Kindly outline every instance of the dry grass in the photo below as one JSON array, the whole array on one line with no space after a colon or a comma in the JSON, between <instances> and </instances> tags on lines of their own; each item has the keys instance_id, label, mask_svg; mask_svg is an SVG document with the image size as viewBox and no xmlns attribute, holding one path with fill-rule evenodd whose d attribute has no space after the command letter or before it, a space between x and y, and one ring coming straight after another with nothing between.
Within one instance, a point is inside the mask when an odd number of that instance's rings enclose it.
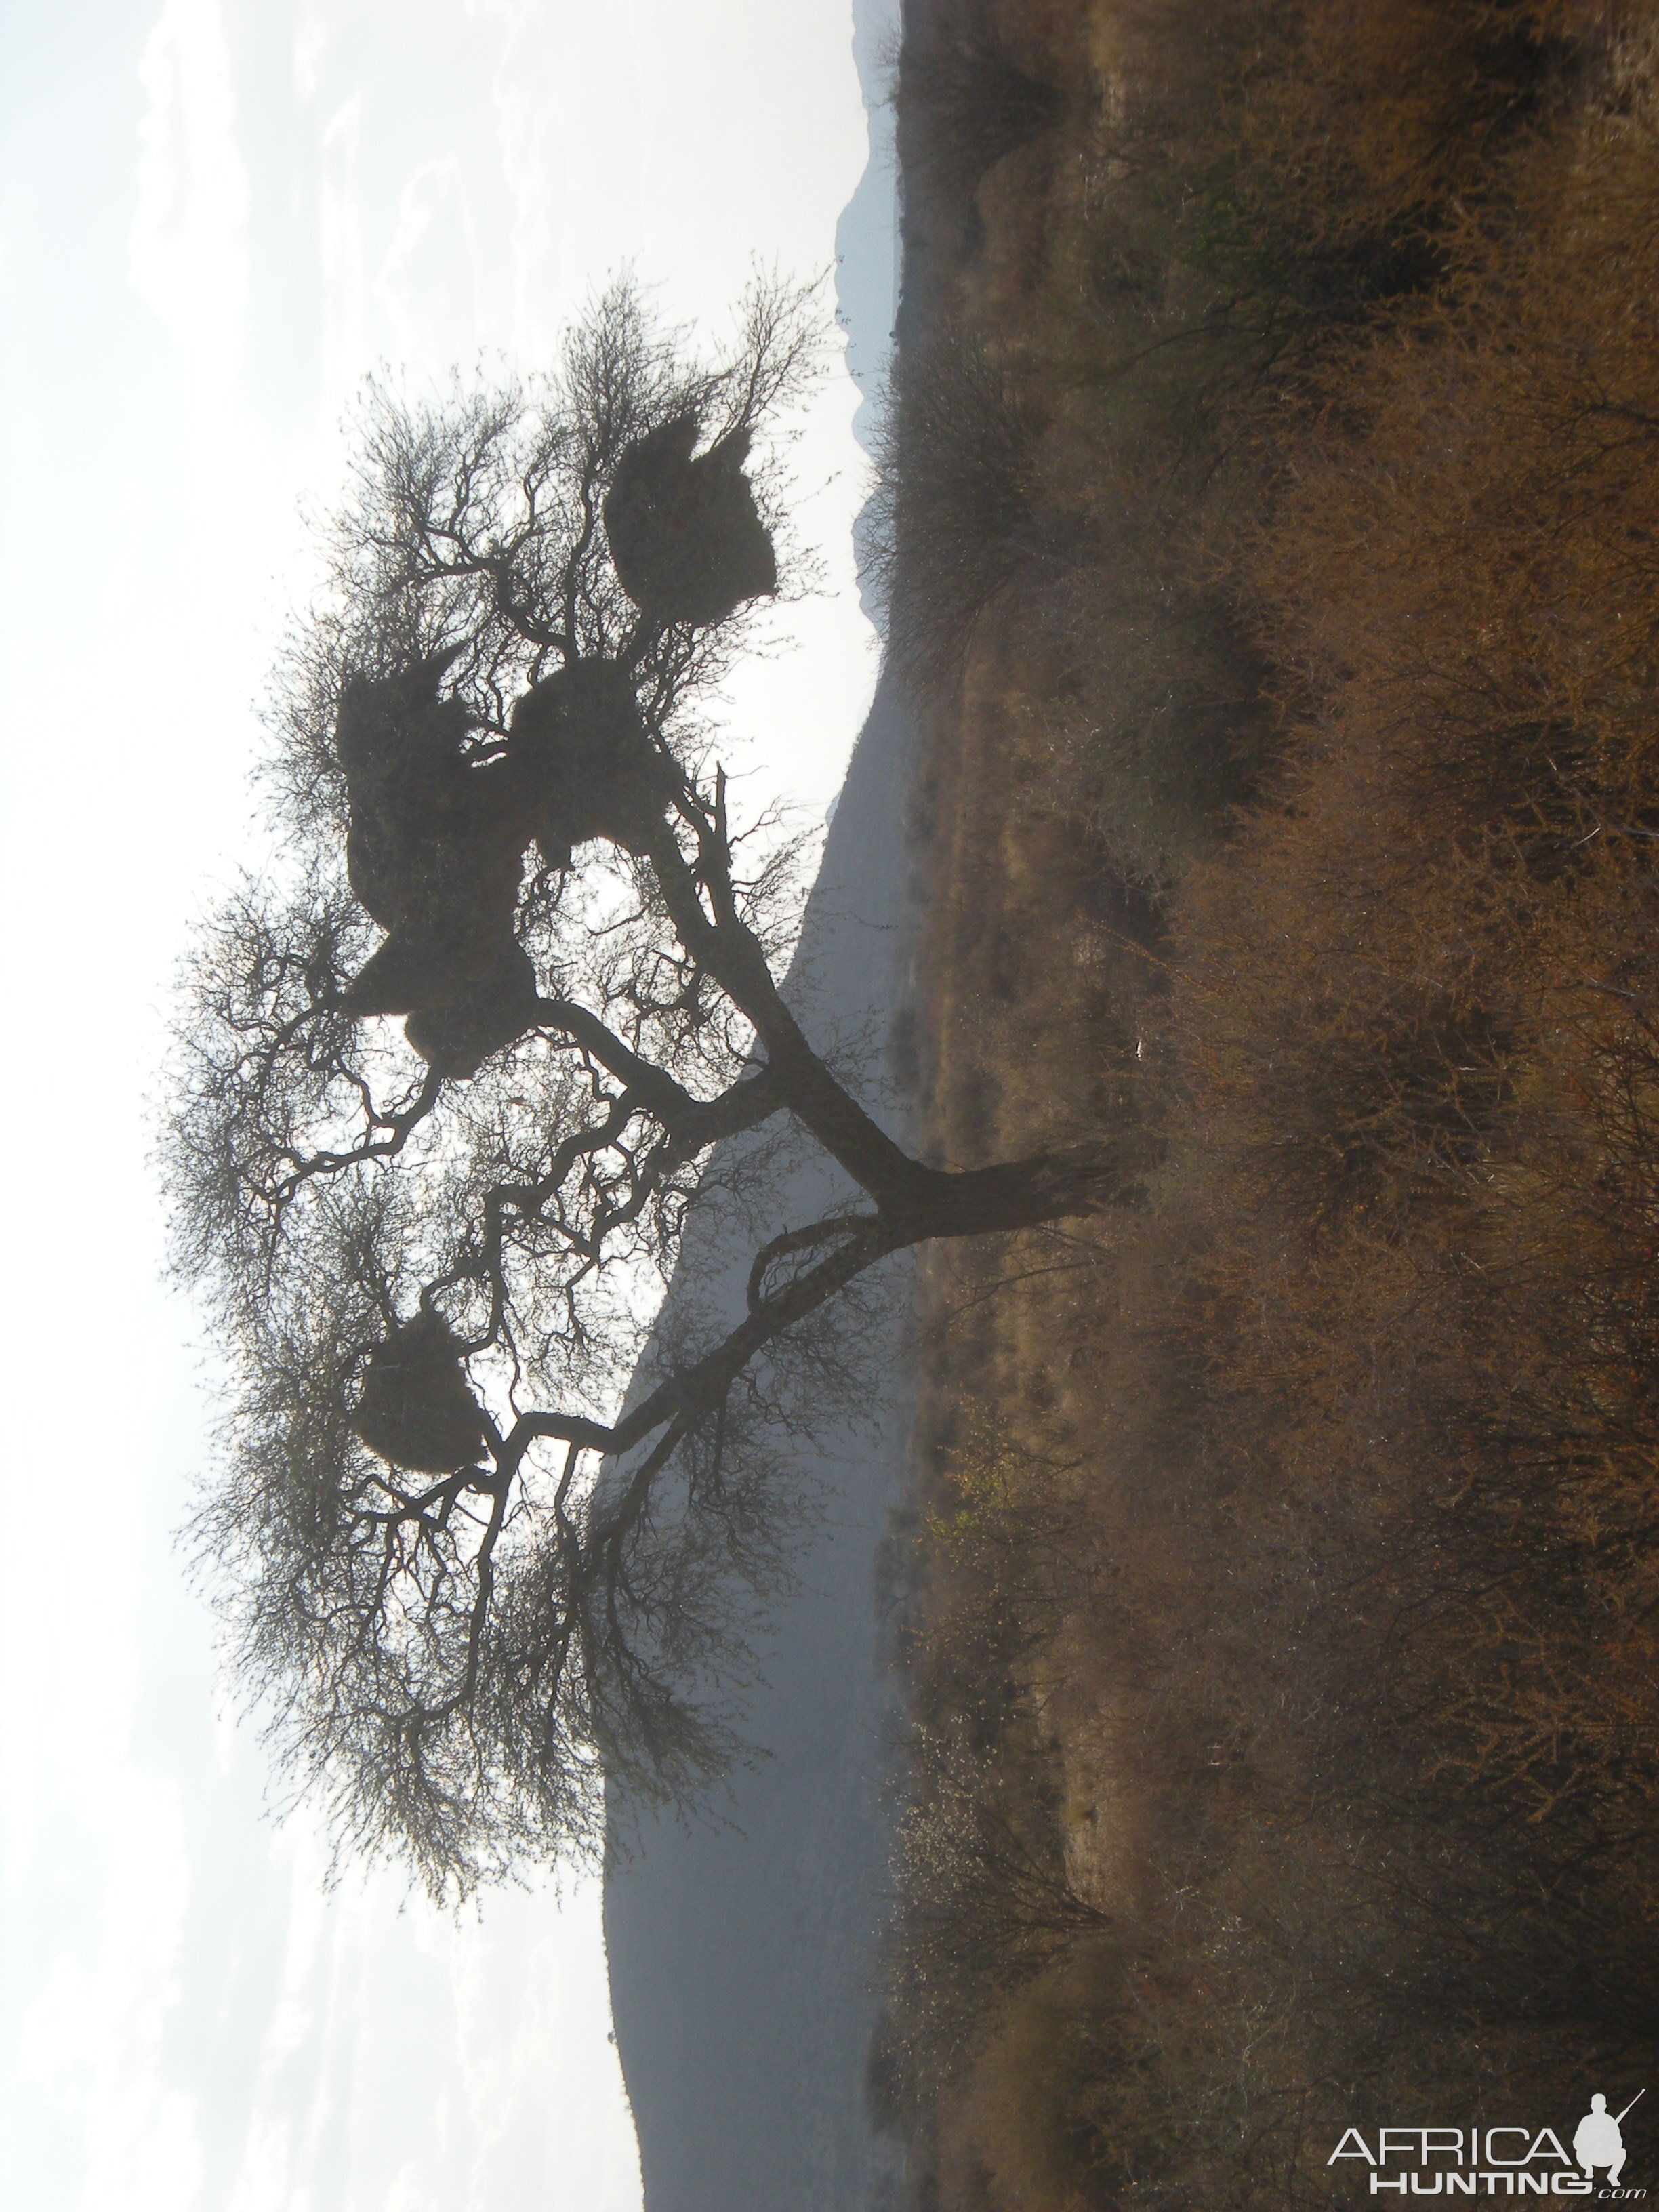
<instances>
[{"instance_id":1,"label":"dry grass","mask_svg":"<svg viewBox=\"0 0 1659 2212\"><path fill-rule=\"evenodd\" d=\"M936 1156L961 1163L1135 1115L1163 1133L1167 1157L1139 1216L933 1263L910 1691L928 1740L961 1751L919 1814L999 1790L1073 1919L981 1943L981 1876L927 1893L956 1983L942 2011L900 1998L887 2051L888 2098L913 2132L917 2203L1068 2212L1123 2203L1273 2207L1333 2201L1324 2158L1351 2121L1557 2110L1598 2063L1641 2079L1659 2056L1659 173L1650 8L1316 0L1297 6L1082 0L1070 16L999 20L1032 73L1092 55L1094 98L981 176L948 309L1019 397L1023 475L951 658L915 653L933 740L915 826L931 882L921 1066ZM919 400L895 422L895 478L920 438L947 483L949 445ZM1003 229L1044 249L1009 281ZM917 632L949 594L914 574Z\"/></svg>"}]
</instances>

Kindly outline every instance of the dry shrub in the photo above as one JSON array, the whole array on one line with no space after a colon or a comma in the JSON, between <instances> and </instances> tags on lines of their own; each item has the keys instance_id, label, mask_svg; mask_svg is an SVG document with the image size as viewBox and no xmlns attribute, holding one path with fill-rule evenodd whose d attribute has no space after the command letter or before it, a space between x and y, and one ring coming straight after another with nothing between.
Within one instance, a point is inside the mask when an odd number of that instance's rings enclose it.
<instances>
[{"instance_id":1,"label":"dry shrub","mask_svg":"<svg viewBox=\"0 0 1659 2212\"><path fill-rule=\"evenodd\" d=\"M977 618L1019 575L1037 549L1041 486L1037 456L1045 423L1029 386L978 338L948 325L902 359L894 373L882 459L884 489L878 532L884 544L890 651L916 686L925 691L946 688L955 678Z\"/></svg>"},{"instance_id":2,"label":"dry shrub","mask_svg":"<svg viewBox=\"0 0 1659 2212\"><path fill-rule=\"evenodd\" d=\"M1116 82L1104 135L1127 198L1147 200L1147 179L1159 176L1177 233L1158 282L1208 267L1322 318L1346 319L1371 303L1421 292L1444 274L1443 232L1469 205L1503 198L1513 155L1568 111L1588 74L1605 65L1622 17L1643 12L1589 0L1104 0L1096 12Z\"/></svg>"},{"instance_id":3,"label":"dry shrub","mask_svg":"<svg viewBox=\"0 0 1659 2212\"><path fill-rule=\"evenodd\" d=\"M1032 73L989 0L957 0L957 4L921 12L908 48L902 56L894 96L909 172L918 172L933 188L959 200L969 198L988 169L1058 125L1068 108L1067 95L1061 87Z\"/></svg>"},{"instance_id":4,"label":"dry shrub","mask_svg":"<svg viewBox=\"0 0 1659 2212\"><path fill-rule=\"evenodd\" d=\"M894 1872L901 1903L885 1936L886 1971L896 2031L889 2033L885 2054L896 2102L912 2106L961 2075L1001 2002L1079 1938L1102 1930L1104 1917L1071 1884L1057 1839L1043 1763L1005 1729L991 1759L966 1725L941 1736L924 1732L916 1740L911 1801L898 1826Z\"/></svg>"},{"instance_id":5,"label":"dry shrub","mask_svg":"<svg viewBox=\"0 0 1659 2212\"><path fill-rule=\"evenodd\" d=\"M1655 525L1659 525L1659 430L1652 407L1659 380L1659 220L1652 191L1659 149L1649 116L1598 118L1522 203L1520 233L1505 242L1464 234L1456 289L1346 367L1340 402L1367 429L1358 449L1336 425L1312 444L1300 482L1251 563L1268 622L1328 702L1340 698L1346 738L1389 745L1401 785L1461 840L1513 836L1535 873L1588 837L1644 820L1654 804Z\"/></svg>"},{"instance_id":6,"label":"dry shrub","mask_svg":"<svg viewBox=\"0 0 1659 2212\"><path fill-rule=\"evenodd\" d=\"M988 1590L998 1593L998 1610L1014 1611L1037 1637L1078 1601L1090 1568L1077 1542L1085 1519L1076 1492L1075 1465L1034 1456L1002 1408L971 1401L961 1407L954 1425L947 1471L922 1523L922 1535L934 1555L959 1569L981 1608Z\"/></svg>"},{"instance_id":7,"label":"dry shrub","mask_svg":"<svg viewBox=\"0 0 1659 2212\"><path fill-rule=\"evenodd\" d=\"M983 2172L990 2202L1026 2212L1064 2212L1075 2200L1076 2162L1068 2136L1075 2100L1100 2055L1079 2032L1079 1961L1073 1958L1060 1972L1048 1974L1013 1995L1003 2006L961 2098L962 2112L955 2130ZM1097 1942L1090 1948L1109 1959L1109 1951Z\"/></svg>"}]
</instances>

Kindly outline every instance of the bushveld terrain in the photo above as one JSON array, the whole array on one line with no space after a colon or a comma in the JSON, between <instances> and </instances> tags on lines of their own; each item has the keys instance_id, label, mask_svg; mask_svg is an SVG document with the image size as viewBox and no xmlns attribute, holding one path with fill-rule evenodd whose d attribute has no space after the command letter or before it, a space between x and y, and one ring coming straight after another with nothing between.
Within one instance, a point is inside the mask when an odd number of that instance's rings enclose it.
<instances>
[{"instance_id":1,"label":"bushveld terrain","mask_svg":"<svg viewBox=\"0 0 1659 2212\"><path fill-rule=\"evenodd\" d=\"M914 2203L961 2212L1347 2202L1365 2181L1325 2161L1349 2124L1573 2124L1588 2093L1659 2079L1659 7L1572 0L917 0L896 81L908 227L927 293L894 398L886 481L892 641L927 717L928 765L909 826L927 892L916 1025L902 1052L936 1158L961 1165L1134 1124L1151 1161L1137 1206L930 1262L906 1668L920 1782L901 1835L887 2012L871 2091L910 2147Z\"/></svg>"}]
</instances>

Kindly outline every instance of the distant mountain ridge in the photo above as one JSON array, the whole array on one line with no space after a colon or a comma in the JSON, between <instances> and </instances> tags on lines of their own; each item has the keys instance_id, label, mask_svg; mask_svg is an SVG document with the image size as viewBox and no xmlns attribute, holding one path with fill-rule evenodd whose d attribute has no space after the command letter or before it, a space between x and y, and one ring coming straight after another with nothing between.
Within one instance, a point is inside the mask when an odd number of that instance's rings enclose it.
<instances>
[{"instance_id":1,"label":"distant mountain ridge","mask_svg":"<svg viewBox=\"0 0 1659 2212\"><path fill-rule=\"evenodd\" d=\"M640 2136L647 2212L882 2212L899 2201L899 2147L873 2131L864 2093L866 2059L876 2017L876 1941L886 1905L890 1832L884 1769L894 1738L895 1693L883 1672L875 1577L890 1512L907 1487L909 1378L901 1331L874 1354L864 1403L888 1407L876 1437L852 1419L799 1453L802 1486L816 1491L823 1516L764 1656L767 1681L747 1709L745 1734L768 1757L734 1778L725 1824L689 1827L612 1808L635 1849L605 1880L605 1924L617 2045ZM883 678L837 800L790 977L792 995L808 993L814 1035L883 1042L904 998L910 957L902 814L915 741L909 712L896 683ZM854 50L872 118L872 161L837 227L837 317L848 334L848 368L866 389L854 429L868 446L897 311L897 198L883 77L896 16L891 0L854 0ZM701 1247L690 1234L676 1287L744 1304L743 1267ZM789 1219L813 1219L838 1193L837 1170L817 1159L803 1167L783 1196ZM897 1132L895 1111L867 1101Z\"/></svg>"}]
</instances>

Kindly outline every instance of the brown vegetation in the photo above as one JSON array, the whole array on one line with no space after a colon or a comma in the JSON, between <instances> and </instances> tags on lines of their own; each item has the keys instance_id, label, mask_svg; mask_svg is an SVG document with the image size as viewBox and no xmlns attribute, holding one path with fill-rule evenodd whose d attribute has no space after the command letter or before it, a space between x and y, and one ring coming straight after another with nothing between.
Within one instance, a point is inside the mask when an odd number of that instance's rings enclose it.
<instances>
[{"instance_id":1,"label":"brown vegetation","mask_svg":"<svg viewBox=\"0 0 1659 2212\"><path fill-rule=\"evenodd\" d=\"M917 2203L1029 2209L1345 2201L1324 2160L1349 2124L1574 2119L1593 2069L1638 2087L1659 2051L1655 1468L1659 1449L1659 916L1655 548L1659 543L1659 185L1651 8L1406 0L1081 0L1073 10L996 16L1005 49L1069 97L975 182L973 222L925 201L914 219L955 252L896 399L890 471L896 637L929 702L932 766L915 815L930 883L922 1078L936 1157L957 1163L1131 1128L1162 1150L1139 1215L935 1261L909 1680L924 1754L903 1849L879 2095L911 2130ZM1019 436L950 446L963 368ZM925 141L933 82L925 73L902 121Z\"/></svg>"}]
</instances>

